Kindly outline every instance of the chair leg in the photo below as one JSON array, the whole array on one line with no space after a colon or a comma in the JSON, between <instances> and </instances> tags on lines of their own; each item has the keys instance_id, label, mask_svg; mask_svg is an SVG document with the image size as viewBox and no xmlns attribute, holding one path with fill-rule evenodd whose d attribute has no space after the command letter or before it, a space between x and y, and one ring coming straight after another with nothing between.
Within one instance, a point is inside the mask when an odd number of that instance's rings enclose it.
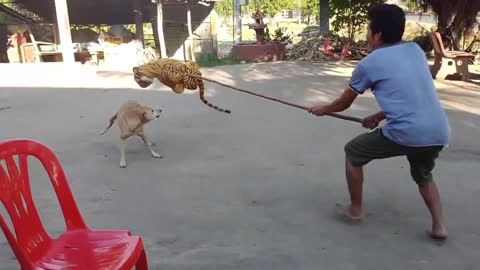
<instances>
[{"instance_id":1,"label":"chair leg","mask_svg":"<svg viewBox=\"0 0 480 270\"><path fill-rule=\"evenodd\" d=\"M138 260L135 266L135 269L138 270L148 270L148 264L145 250L142 250L142 251Z\"/></svg>"},{"instance_id":2,"label":"chair leg","mask_svg":"<svg viewBox=\"0 0 480 270\"><path fill-rule=\"evenodd\" d=\"M469 63L469 59L465 58L461 58L455 61L457 73L460 73L462 76L462 80L465 81L469 81L470 77L469 69L468 65ZM461 63L459 64L458 62L460 61Z\"/></svg>"},{"instance_id":3,"label":"chair leg","mask_svg":"<svg viewBox=\"0 0 480 270\"><path fill-rule=\"evenodd\" d=\"M430 67L430 69L432 76L433 79L436 79L436 76L442 65L442 57L439 55L435 55L435 60L433 66Z\"/></svg>"}]
</instances>

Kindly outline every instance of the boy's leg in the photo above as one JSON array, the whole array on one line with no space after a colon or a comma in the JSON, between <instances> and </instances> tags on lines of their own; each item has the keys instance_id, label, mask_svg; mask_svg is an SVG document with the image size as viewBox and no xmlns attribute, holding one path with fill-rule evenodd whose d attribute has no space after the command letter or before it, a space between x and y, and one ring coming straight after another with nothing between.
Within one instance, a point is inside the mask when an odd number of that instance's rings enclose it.
<instances>
[{"instance_id":1,"label":"boy's leg","mask_svg":"<svg viewBox=\"0 0 480 270\"><path fill-rule=\"evenodd\" d=\"M439 192L433 180L427 183L419 186L419 190L421 195L425 202L431 214L432 218L432 227L429 233L432 238L436 239L443 240L447 238L447 231L443 221L443 216L442 209Z\"/></svg>"},{"instance_id":2,"label":"boy's leg","mask_svg":"<svg viewBox=\"0 0 480 270\"><path fill-rule=\"evenodd\" d=\"M447 238L447 231L444 223L440 195L436 185L433 180L432 171L435 165L435 160L443 147L430 147L427 151L419 153L412 153L407 156L410 163L411 173L412 177L419 187L419 191L432 217L432 227L430 233L431 238L443 240Z\"/></svg>"},{"instance_id":3,"label":"boy's leg","mask_svg":"<svg viewBox=\"0 0 480 270\"><path fill-rule=\"evenodd\" d=\"M345 210L346 212L345 214L353 220L360 220L363 215L362 206L363 184L363 167L359 166L354 166L351 161L350 162L347 158L346 163L346 174L347 182L350 198L351 203L349 208Z\"/></svg>"},{"instance_id":4,"label":"boy's leg","mask_svg":"<svg viewBox=\"0 0 480 270\"><path fill-rule=\"evenodd\" d=\"M361 219L363 215L362 202L363 180L363 166L367 164L372 160L377 159L382 159L397 156L407 155L407 148L393 142L383 136L381 129L378 129L371 132L362 134L356 137L346 144L345 148L346 158L346 163L345 161L347 183L351 202L349 208L341 210L343 215L352 221L357 221Z\"/></svg>"}]
</instances>

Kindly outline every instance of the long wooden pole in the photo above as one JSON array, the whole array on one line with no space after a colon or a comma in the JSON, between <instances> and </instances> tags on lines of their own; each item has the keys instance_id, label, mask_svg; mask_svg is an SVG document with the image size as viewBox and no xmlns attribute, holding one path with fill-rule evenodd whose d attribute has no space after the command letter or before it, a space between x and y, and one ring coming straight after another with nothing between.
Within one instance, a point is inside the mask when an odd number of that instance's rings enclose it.
<instances>
[{"instance_id":1,"label":"long wooden pole","mask_svg":"<svg viewBox=\"0 0 480 270\"><path fill-rule=\"evenodd\" d=\"M164 34L163 21L163 7L162 0L157 0L157 28L159 41L160 49L160 57L163 58L167 58L167 54L166 49Z\"/></svg>"},{"instance_id":2,"label":"long wooden pole","mask_svg":"<svg viewBox=\"0 0 480 270\"><path fill-rule=\"evenodd\" d=\"M231 85L226 84L216 80L211 79L201 76L188 73L185 73L188 75L195 78L204 80L212 82L225 87L230 88L237 91L256 96L269 100L284 104L290 106L298 108L304 110L310 110L310 108L305 106L296 104L271 97L260 94L244 89ZM336 113L330 113L326 115L344 120L362 123L362 119L356 117L348 116ZM175 72L179 72L174 70L170 70L169 71Z\"/></svg>"},{"instance_id":3,"label":"long wooden pole","mask_svg":"<svg viewBox=\"0 0 480 270\"><path fill-rule=\"evenodd\" d=\"M256 93L230 85L222 83L218 81L199 76L191 75L198 78L202 78L203 80L212 82L229 88L233 89L237 91L256 96L273 101L308 111L311 108L301 105L300 105L285 101L275 98L270 97ZM345 120L362 123L362 119L354 117L342 115L337 113L331 113L326 115Z\"/></svg>"}]
</instances>

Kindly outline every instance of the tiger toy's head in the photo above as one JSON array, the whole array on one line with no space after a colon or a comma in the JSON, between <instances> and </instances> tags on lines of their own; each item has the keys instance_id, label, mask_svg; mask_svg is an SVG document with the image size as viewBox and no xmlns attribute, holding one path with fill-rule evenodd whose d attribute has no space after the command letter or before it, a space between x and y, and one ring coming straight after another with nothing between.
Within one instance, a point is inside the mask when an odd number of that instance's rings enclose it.
<instances>
[{"instance_id":1,"label":"tiger toy's head","mask_svg":"<svg viewBox=\"0 0 480 270\"><path fill-rule=\"evenodd\" d=\"M139 67L134 67L133 70L134 75L134 79L140 87L145 88L149 86L153 83L153 78L148 77L142 73Z\"/></svg>"}]
</instances>

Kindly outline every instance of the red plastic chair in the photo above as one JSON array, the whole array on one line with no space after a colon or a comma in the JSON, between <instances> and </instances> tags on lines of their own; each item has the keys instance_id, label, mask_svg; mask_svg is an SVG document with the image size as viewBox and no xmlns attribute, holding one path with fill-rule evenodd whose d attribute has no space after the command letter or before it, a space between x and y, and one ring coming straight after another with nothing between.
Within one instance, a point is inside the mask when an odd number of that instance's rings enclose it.
<instances>
[{"instance_id":1,"label":"red plastic chair","mask_svg":"<svg viewBox=\"0 0 480 270\"><path fill-rule=\"evenodd\" d=\"M51 270L62 269L72 270L77 269L93 270L102 269L130 269L134 268L144 270L148 269L147 260L141 237L131 235L130 231L98 231L89 229L83 220L67 182L63 169L52 151L43 145L29 140L18 139L0 143L0 160L6 163L0 162L0 200L5 207L12 222L15 236L10 230L2 216L0 214L0 225L20 265L22 270L47 269ZM28 156L34 156L41 162L48 174L57 196L66 222L66 232L56 239L52 239L46 232L42 224L32 198L30 186L27 160ZM5 163L7 168L3 168Z\"/></svg>"},{"instance_id":2,"label":"red plastic chair","mask_svg":"<svg viewBox=\"0 0 480 270\"><path fill-rule=\"evenodd\" d=\"M332 42L330 38L326 38L325 40L324 47L324 54L327 56L332 57L334 56L334 52L331 50L334 49L330 46Z\"/></svg>"},{"instance_id":3,"label":"red plastic chair","mask_svg":"<svg viewBox=\"0 0 480 270\"><path fill-rule=\"evenodd\" d=\"M343 61L348 55L348 54L350 46L350 42L347 42L344 46L342 51L341 53L341 57L340 57Z\"/></svg>"}]
</instances>

